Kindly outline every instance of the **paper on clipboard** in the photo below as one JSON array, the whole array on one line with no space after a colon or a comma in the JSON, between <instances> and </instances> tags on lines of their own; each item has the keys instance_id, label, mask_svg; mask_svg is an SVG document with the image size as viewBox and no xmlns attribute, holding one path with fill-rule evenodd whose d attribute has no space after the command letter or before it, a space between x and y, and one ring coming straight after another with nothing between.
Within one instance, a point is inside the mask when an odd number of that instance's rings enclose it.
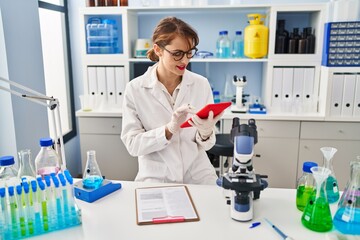
<instances>
[{"instance_id":1,"label":"paper on clipboard","mask_svg":"<svg viewBox=\"0 0 360 240\"><path fill-rule=\"evenodd\" d=\"M199 221L199 217L190 195L186 186L182 185L178 186L160 187L140 188L136 189L136 203L137 225L147 224L168 223L190 221Z\"/></svg>"}]
</instances>

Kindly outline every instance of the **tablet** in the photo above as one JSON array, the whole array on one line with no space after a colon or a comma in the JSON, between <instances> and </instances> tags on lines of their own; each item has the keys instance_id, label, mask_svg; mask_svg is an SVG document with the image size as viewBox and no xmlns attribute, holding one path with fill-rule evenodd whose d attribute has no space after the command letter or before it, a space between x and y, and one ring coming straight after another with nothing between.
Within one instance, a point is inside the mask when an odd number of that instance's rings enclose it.
<instances>
[{"instance_id":1,"label":"tablet","mask_svg":"<svg viewBox=\"0 0 360 240\"><path fill-rule=\"evenodd\" d=\"M210 111L213 111L214 115L214 117L218 115L222 112L233 103L229 102L220 102L222 103L210 104L206 105L206 106L196 113L196 115L203 119L206 119L208 116ZM188 122L191 118L190 118L180 125L181 128L192 127Z\"/></svg>"}]
</instances>

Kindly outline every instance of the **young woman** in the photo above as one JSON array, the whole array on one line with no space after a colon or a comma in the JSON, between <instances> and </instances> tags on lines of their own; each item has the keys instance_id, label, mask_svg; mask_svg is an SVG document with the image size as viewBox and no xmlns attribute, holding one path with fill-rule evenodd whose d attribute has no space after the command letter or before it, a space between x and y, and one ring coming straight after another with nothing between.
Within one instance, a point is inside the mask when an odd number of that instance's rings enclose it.
<instances>
[{"instance_id":1,"label":"young woman","mask_svg":"<svg viewBox=\"0 0 360 240\"><path fill-rule=\"evenodd\" d=\"M121 138L130 154L138 157L139 169L135 181L143 181L200 184L215 184L217 177L205 151L210 149L215 144L215 124L221 116L214 117L211 111L207 119L201 119L193 114L209 103L213 103L212 91L207 79L186 69L191 58L195 55L199 41L197 33L186 23L176 17L167 17L160 21L153 34L153 48L147 52L148 59L158 63L148 69L145 74L131 81L126 87L123 106L123 117ZM180 128L180 124L192 117L189 123L194 127Z\"/></svg>"}]
</instances>

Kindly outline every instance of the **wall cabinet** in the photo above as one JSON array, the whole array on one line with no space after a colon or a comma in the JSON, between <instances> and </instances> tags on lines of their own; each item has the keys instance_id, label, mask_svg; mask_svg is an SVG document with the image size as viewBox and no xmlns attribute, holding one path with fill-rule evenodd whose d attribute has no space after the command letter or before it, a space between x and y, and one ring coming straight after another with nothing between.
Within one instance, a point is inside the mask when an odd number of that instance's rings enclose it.
<instances>
[{"instance_id":1,"label":"wall cabinet","mask_svg":"<svg viewBox=\"0 0 360 240\"><path fill-rule=\"evenodd\" d=\"M120 138L122 121L121 117L90 117L78 116L79 121L79 125L81 146L82 166L85 167L87 157L86 152L90 150L95 150L96 154L97 162L100 168L102 175L108 179L123 180L127 180L131 181L134 180L138 170L138 165L137 158L130 156Z\"/></svg>"}]
</instances>

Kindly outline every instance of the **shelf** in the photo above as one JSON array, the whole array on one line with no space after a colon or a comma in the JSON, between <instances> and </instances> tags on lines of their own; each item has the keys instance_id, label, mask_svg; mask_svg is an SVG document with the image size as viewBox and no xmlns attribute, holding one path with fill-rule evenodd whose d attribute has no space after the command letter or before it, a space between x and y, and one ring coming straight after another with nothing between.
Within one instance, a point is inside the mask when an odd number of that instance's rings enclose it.
<instances>
[{"instance_id":1,"label":"shelf","mask_svg":"<svg viewBox=\"0 0 360 240\"><path fill-rule=\"evenodd\" d=\"M203 63L210 62L221 62L225 63L248 62L248 63L255 62L268 62L268 59L265 58L261 59L251 59L247 58L237 59L232 58L228 59L210 58L193 58L189 61L192 62L205 62ZM146 58L130 58L129 61L132 62L150 62L150 60Z\"/></svg>"}]
</instances>

